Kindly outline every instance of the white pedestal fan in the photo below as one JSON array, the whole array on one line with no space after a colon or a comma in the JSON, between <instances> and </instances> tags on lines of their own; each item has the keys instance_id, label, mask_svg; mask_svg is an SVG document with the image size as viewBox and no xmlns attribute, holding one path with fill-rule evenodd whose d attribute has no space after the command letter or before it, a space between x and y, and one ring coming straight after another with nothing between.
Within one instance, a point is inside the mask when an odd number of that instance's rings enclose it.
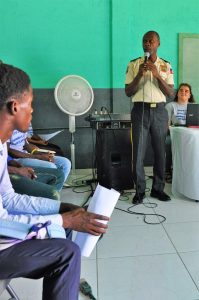
<instances>
[{"instance_id":1,"label":"white pedestal fan","mask_svg":"<svg viewBox=\"0 0 199 300\"><path fill-rule=\"evenodd\" d=\"M69 75L62 78L57 84L55 88L54 94L55 96L55 100L59 108L65 113L69 115L69 130L71 134L71 142L70 146L71 150L71 155L72 171L74 174L75 168L75 145L74 141L75 123L75 117L85 114L91 107L93 103L94 99L94 95L93 90L91 86L87 80L82 77L75 75Z\"/></svg>"}]
</instances>

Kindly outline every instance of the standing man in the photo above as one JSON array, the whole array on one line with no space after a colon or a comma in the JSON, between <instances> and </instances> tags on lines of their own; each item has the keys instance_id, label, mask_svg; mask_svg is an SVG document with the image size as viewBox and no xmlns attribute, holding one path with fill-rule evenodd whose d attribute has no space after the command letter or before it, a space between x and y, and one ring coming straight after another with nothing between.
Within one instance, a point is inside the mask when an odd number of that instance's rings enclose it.
<instances>
[{"instance_id":1,"label":"standing man","mask_svg":"<svg viewBox=\"0 0 199 300\"><path fill-rule=\"evenodd\" d=\"M146 185L144 167L144 160L149 133L151 137L151 141L154 152L153 182L150 196L158 199L162 201L167 201L172 199L164 192L165 180L165 141L168 128L168 114L165 108L166 97L172 95L174 82L173 77L173 72L170 63L162 59L157 56L157 50L160 45L160 38L158 33L154 31L149 31L144 34L142 43L145 54L144 56L131 61L128 65L125 84L125 92L128 97L132 97L134 104L131 114L133 143L133 175L136 186L136 193L133 199L133 203L136 204L142 203L145 196L145 191Z\"/></svg>"}]
</instances>

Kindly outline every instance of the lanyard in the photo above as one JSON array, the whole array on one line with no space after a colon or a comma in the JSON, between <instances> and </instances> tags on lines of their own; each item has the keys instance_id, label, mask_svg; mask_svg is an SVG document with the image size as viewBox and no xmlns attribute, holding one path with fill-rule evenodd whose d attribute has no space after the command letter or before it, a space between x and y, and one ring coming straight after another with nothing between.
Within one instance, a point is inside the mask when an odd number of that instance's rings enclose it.
<instances>
[{"instance_id":1,"label":"lanyard","mask_svg":"<svg viewBox=\"0 0 199 300\"><path fill-rule=\"evenodd\" d=\"M46 229L48 225L49 226L51 223L51 221L48 221L44 223L38 223L33 225L30 229L27 236L26 235L26 239L31 239L44 238L46 233ZM43 238L40 234L39 236L39 232L41 229L45 229L44 233L44 237Z\"/></svg>"}]
</instances>

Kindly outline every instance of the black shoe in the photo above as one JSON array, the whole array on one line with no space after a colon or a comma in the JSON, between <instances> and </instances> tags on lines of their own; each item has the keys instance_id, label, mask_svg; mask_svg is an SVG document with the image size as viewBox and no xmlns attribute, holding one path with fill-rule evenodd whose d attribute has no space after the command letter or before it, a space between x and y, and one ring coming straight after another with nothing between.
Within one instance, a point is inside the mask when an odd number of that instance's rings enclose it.
<instances>
[{"instance_id":1,"label":"black shoe","mask_svg":"<svg viewBox=\"0 0 199 300\"><path fill-rule=\"evenodd\" d=\"M168 195L163 191L161 191L151 190L150 196L154 198L156 198L160 200L161 201L170 201L171 199L169 195Z\"/></svg>"},{"instance_id":2,"label":"black shoe","mask_svg":"<svg viewBox=\"0 0 199 300\"><path fill-rule=\"evenodd\" d=\"M138 193L136 192L135 196L133 198L132 203L134 204L138 204L143 203L143 199L145 198L145 193Z\"/></svg>"}]
</instances>

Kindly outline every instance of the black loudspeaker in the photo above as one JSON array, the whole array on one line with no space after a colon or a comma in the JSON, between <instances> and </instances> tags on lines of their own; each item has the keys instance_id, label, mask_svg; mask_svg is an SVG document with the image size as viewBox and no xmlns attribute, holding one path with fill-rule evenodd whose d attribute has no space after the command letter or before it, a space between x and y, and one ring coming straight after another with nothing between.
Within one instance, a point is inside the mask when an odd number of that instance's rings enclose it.
<instances>
[{"instance_id":1,"label":"black loudspeaker","mask_svg":"<svg viewBox=\"0 0 199 300\"><path fill-rule=\"evenodd\" d=\"M134 187L133 181L132 168L132 154L131 135L130 128L118 128L116 129L101 129L97 130L96 135L96 157L97 177L99 184L108 188L113 188L119 191L130 189Z\"/></svg>"}]
</instances>

